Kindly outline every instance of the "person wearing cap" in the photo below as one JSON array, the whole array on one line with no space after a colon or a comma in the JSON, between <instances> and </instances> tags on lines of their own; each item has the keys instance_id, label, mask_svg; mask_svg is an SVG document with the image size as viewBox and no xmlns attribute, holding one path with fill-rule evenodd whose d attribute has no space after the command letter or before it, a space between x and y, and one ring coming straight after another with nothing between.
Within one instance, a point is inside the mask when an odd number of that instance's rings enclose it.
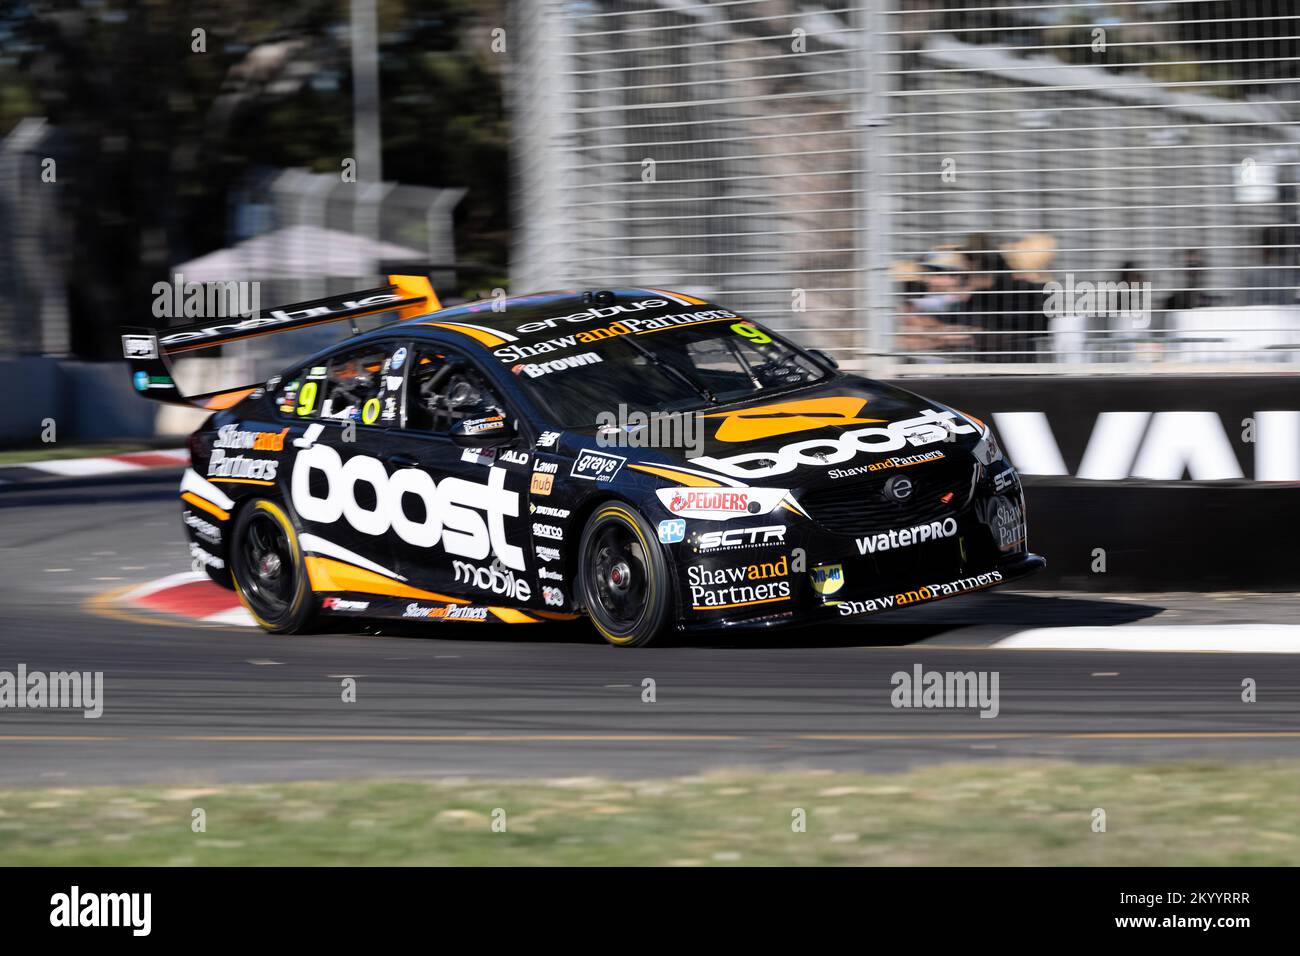
<instances>
[{"instance_id":1,"label":"person wearing cap","mask_svg":"<svg viewBox=\"0 0 1300 956\"><path fill-rule=\"evenodd\" d=\"M970 350L974 344L971 328L961 323L963 276L967 263L956 247L941 247L925 254L919 263L898 263L893 271L895 278L903 284L903 308L898 320L896 344L900 351L910 354L908 360L917 363L939 363L946 359L933 353Z\"/></svg>"}]
</instances>

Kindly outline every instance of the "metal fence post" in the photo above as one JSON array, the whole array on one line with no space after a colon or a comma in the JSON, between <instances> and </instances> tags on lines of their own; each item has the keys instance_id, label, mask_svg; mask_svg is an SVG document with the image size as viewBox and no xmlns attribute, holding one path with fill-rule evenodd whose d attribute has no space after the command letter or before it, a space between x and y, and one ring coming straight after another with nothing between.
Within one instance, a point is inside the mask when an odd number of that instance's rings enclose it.
<instances>
[{"instance_id":1,"label":"metal fence post","mask_svg":"<svg viewBox=\"0 0 1300 956\"><path fill-rule=\"evenodd\" d=\"M894 327L888 267L891 255L889 231L888 182L882 174L887 164L886 141L879 135L886 125L887 110L882 93L885 63L890 38L881 34L878 3L865 4L858 14L857 52L861 92L855 122L859 131L859 225L856 246L859 263L857 288L857 350L861 369L866 375L883 376L888 370Z\"/></svg>"}]
</instances>

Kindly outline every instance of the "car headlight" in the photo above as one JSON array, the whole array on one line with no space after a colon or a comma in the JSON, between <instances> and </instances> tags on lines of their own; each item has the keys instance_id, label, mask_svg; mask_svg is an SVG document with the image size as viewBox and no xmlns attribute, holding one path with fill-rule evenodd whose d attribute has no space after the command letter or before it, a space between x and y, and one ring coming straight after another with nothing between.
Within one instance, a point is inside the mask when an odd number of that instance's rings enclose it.
<instances>
[{"instance_id":1,"label":"car headlight","mask_svg":"<svg viewBox=\"0 0 1300 956\"><path fill-rule=\"evenodd\" d=\"M986 467L1004 459L1003 452L989 425L977 417L960 410L956 410L960 417L980 434L980 439L972 449L972 453L979 463Z\"/></svg>"},{"instance_id":2,"label":"car headlight","mask_svg":"<svg viewBox=\"0 0 1300 956\"><path fill-rule=\"evenodd\" d=\"M1004 459L1003 452L991 429L986 427L983 435L971 451L981 464L987 467Z\"/></svg>"}]
</instances>

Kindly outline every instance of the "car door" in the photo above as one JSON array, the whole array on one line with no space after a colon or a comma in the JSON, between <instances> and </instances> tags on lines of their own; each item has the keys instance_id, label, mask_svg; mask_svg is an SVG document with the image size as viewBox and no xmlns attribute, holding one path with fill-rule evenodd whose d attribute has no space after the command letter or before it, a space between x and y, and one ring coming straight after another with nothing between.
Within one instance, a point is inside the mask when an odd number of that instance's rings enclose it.
<instances>
[{"instance_id":1,"label":"car door","mask_svg":"<svg viewBox=\"0 0 1300 956\"><path fill-rule=\"evenodd\" d=\"M286 492L302 528L302 546L311 558L316 580L327 577L338 590L368 591L378 582L395 580L397 576L387 501L389 493L385 460L388 435L401 422L402 372L410 347L402 340L384 339L343 348L285 378L277 397L281 416L307 427L292 441L295 452Z\"/></svg>"},{"instance_id":2,"label":"car door","mask_svg":"<svg viewBox=\"0 0 1300 956\"><path fill-rule=\"evenodd\" d=\"M411 345L400 424L389 430L384 461L393 493L389 496L397 570L415 587L466 598L483 605L537 605L540 599L534 576L529 534L528 489L531 476L527 436L502 447L466 448L454 443L450 430L459 423L468 423L490 434L498 419L521 426L490 381L467 355L439 344L417 342Z\"/></svg>"}]
</instances>

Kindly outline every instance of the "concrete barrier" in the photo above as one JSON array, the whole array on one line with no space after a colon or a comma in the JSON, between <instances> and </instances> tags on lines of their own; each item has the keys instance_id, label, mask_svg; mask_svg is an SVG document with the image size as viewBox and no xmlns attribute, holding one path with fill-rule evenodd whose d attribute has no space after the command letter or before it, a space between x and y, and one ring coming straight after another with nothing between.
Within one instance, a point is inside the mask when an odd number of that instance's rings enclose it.
<instances>
[{"instance_id":1,"label":"concrete barrier","mask_svg":"<svg viewBox=\"0 0 1300 956\"><path fill-rule=\"evenodd\" d=\"M1026 580L1025 587L1095 590L1300 590L1300 561L1293 541L1300 524L1300 376L1299 375L1098 377L1030 376L898 380L894 383L989 421L1026 484L1030 548L1048 558L1048 571Z\"/></svg>"},{"instance_id":2,"label":"concrete barrier","mask_svg":"<svg viewBox=\"0 0 1300 956\"><path fill-rule=\"evenodd\" d=\"M1074 479L1024 479L1030 548L1048 558L1047 570L1022 582L1025 588L1040 590L1130 591L1300 591L1300 563L1292 539L1300 523L1300 486L1251 482L1096 482Z\"/></svg>"},{"instance_id":3,"label":"concrete barrier","mask_svg":"<svg viewBox=\"0 0 1300 956\"><path fill-rule=\"evenodd\" d=\"M0 360L0 446L13 447L40 444L50 422L58 442L154 437L157 406L140 399L131 385L129 372L124 362L80 362L40 357Z\"/></svg>"}]
</instances>

